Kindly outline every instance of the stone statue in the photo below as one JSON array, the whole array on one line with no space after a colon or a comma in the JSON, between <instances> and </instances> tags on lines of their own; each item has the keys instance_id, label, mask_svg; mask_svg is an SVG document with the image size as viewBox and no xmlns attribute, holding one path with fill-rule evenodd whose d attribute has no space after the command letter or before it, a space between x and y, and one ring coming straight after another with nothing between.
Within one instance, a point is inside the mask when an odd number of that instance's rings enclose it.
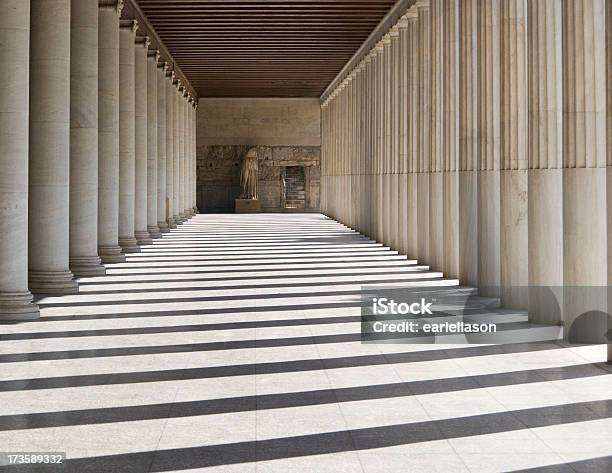
<instances>
[{"instance_id":1,"label":"stone statue","mask_svg":"<svg viewBox=\"0 0 612 473\"><path fill-rule=\"evenodd\" d=\"M257 189L258 157L256 148L250 148L249 150L243 159L241 164L240 175L240 180L241 190L240 199L257 199Z\"/></svg>"}]
</instances>

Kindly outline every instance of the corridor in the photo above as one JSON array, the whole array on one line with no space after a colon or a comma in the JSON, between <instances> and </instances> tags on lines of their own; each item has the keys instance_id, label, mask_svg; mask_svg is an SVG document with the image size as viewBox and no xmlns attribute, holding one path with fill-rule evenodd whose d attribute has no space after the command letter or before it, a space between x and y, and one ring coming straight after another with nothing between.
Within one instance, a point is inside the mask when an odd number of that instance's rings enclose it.
<instances>
[{"instance_id":1,"label":"corridor","mask_svg":"<svg viewBox=\"0 0 612 473\"><path fill-rule=\"evenodd\" d=\"M604 345L564 348L560 341L484 346L397 343L361 344L359 294L363 285L456 285L458 281L445 278L321 214L200 214L118 263L107 265L107 275L78 280L80 294L39 298L40 320L0 325L0 451L66 452L67 458L61 467L0 466L0 471L120 472L203 471L236 472L484 472L489 471L612 472L612 383ZM519 324L525 313L503 313Z\"/></svg>"}]
</instances>

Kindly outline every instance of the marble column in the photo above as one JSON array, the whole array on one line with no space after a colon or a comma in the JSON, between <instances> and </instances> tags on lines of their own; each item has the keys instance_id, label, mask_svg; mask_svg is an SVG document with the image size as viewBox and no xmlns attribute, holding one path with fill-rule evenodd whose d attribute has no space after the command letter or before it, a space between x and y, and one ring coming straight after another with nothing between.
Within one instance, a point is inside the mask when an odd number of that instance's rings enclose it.
<instances>
[{"instance_id":1,"label":"marble column","mask_svg":"<svg viewBox=\"0 0 612 473\"><path fill-rule=\"evenodd\" d=\"M181 114L181 124L180 147L180 154L182 157L181 171L182 175L182 186L183 191L182 196L182 209L186 219L189 219L191 215L187 205L188 193L188 188L187 184L188 180L188 167L187 144L187 131L186 120L187 98L187 91L184 87L180 102Z\"/></svg>"},{"instance_id":2,"label":"marble column","mask_svg":"<svg viewBox=\"0 0 612 473\"><path fill-rule=\"evenodd\" d=\"M408 24L408 41L411 46L407 63L407 139L408 143L407 158L408 172L407 181L407 228L408 232L407 253L410 258L418 258L418 242L419 228L417 210L417 203L418 187L417 183L418 171L418 158L419 154L418 145L419 101L419 53L418 15L417 6L412 6L406 15Z\"/></svg>"},{"instance_id":3,"label":"marble column","mask_svg":"<svg viewBox=\"0 0 612 473\"><path fill-rule=\"evenodd\" d=\"M172 84L174 80L174 71L167 71L165 81L166 105L166 197L166 218L170 229L176 228L174 217L174 143L174 88Z\"/></svg>"},{"instance_id":4,"label":"marble column","mask_svg":"<svg viewBox=\"0 0 612 473\"><path fill-rule=\"evenodd\" d=\"M431 169L430 144L431 96L431 82L429 18L430 13L428 1L417 2L419 40L418 47L419 62L418 71L419 82L418 103L418 154L417 189L418 260L428 264L431 260L430 246L431 240L429 206L429 174Z\"/></svg>"},{"instance_id":5,"label":"marble column","mask_svg":"<svg viewBox=\"0 0 612 473\"><path fill-rule=\"evenodd\" d=\"M194 98L192 114L192 145L193 167L194 176L193 179L193 209L195 214L199 213L197 202L198 195L197 194L197 183L198 179L197 164L197 115L198 99Z\"/></svg>"},{"instance_id":6,"label":"marble column","mask_svg":"<svg viewBox=\"0 0 612 473\"><path fill-rule=\"evenodd\" d=\"M527 0L504 0L502 4L501 19L501 140L503 144L501 149L500 202L500 264L501 300L502 306L509 308L528 308L528 202L527 139L528 104L527 69Z\"/></svg>"},{"instance_id":7,"label":"marble column","mask_svg":"<svg viewBox=\"0 0 612 473\"><path fill-rule=\"evenodd\" d=\"M443 164L444 156L444 121L443 82L453 80L444 72L444 62L443 35L444 31L443 14L443 0L430 0L429 28L430 56L429 64L430 68L430 123L429 136L430 158L429 189L429 232L430 236L428 264L435 270L444 270L444 243L446 236L444 232Z\"/></svg>"},{"instance_id":8,"label":"marble column","mask_svg":"<svg viewBox=\"0 0 612 473\"><path fill-rule=\"evenodd\" d=\"M69 219L69 266L75 276L95 276L104 275L106 271L98 255L98 53L98 0L71 0L70 71L70 176Z\"/></svg>"},{"instance_id":9,"label":"marble column","mask_svg":"<svg viewBox=\"0 0 612 473\"><path fill-rule=\"evenodd\" d=\"M390 105L388 112L389 123L387 127L389 135L389 161L388 169L389 177L388 192L389 210L388 214L389 222L389 245L398 250L399 242L399 190L398 174L399 152L398 146L399 140L398 124L399 112L399 65L400 61L399 50L399 27L396 25L390 29L390 39L391 43L389 48L390 58L389 78L390 88L388 101ZM357 133L354 140L358 139Z\"/></svg>"},{"instance_id":10,"label":"marble column","mask_svg":"<svg viewBox=\"0 0 612 473\"><path fill-rule=\"evenodd\" d=\"M185 150L184 121L185 117L184 112L184 100L185 88L183 84L178 88L179 94L177 103L178 117L177 121L178 125L177 127L178 145L179 167L179 214L183 222L187 221L188 217L185 211L185 153L184 155Z\"/></svg>"},{"instance_id":11,"label":"marble column","mask_svg":"<svg viewBox=\"0 0 612 473\"><path fill-rule=\"evenodd\" d=\"M460 221L465 216L459 212L460 199L459 194L459 87L459 18L460 4L459 0L450 0L443 2L443 37L442 41L443 55L443 136L442 145L443 193L443 217L444 253L442 269L447 277L460 278Z\"/></svg>"},{"instance_id":12,"label":"marble column","mask_svg":"<svg viewBox=\"0 0 612 473\"><path fill-rule=\"evenodd\" d=\"M157 108L158 114L157 147L158 151L157 182L157 224L161 233L166 233L170 231L167 220L166 207L166 169L167 165L166 150L166 81L165 77L167 66L167 62L162 62L157 65Z\"/></svg>"},{"instance_id":13,"label":"marble column","mask_svg":"<svg viewBox=\"0 0 612 473\"><path fill-rule=\"evenodd\" d=\"M180 94L178 89L181 85L179 80L175 78L173 85L173 139L174 169L173 201L174 205L174 220L177 225L182 224L185 220L180 208L181 203L180 198L180 190L181 182L180 165L179 142L179 106Z\"/></svg>"},{"instance_id":14,"label":"marble column","mask_svg":"<svg viewBox=\"0 0 612 473\"><path fill-rule=\"evenodd\" d=\"M408 60L410 48L408 41L408 19L406 14L398 21L399 37L399 75L398 79L399 83L398 112L398 137L399 141L398 148L399 161L398 174L398 210L399 214L398 219L398 249L401 254L408 255L408 237L409 233L408 224Z\"/></svg>"},{"instance_id":15,"label":"marble column","mask_svg":"<svg viewBox=\"0 0 612 473\"><path fill-rule=\"evenodd\" d=\"M6 71L0 91L0 202L4 203L0 208L0 224L4 230L0 242L0 321L11 320L28 320L40 317L38 307L32 303L32 296L28 289L28 145L29 89L23 85L29 82L30 6L29 0L5 0L0 5L0 63L10 65Z\"/></svg>"},{"instance_id":16,"label":"marble column","mask_svg":"<svg viewBox=\"0 0 612 473\"><path fill-rule=\"evenodd\" d=\"M152 244L152 240L147 228L147 203L148 181L147 157L148 151L147 135L148 109L147 98L148 94L147 73L147 54L150 43L150 39L146 36L137 36L135 48L135 230L134 234L139 245Z\"/></svg>"},{"instance_id":17,"label":"marble column","mask_svg":"<svg viewBox=\"0 0 612 473\"><path fill-rule=\"evenodd\" d=\"M192 124L193 116L193 97L190 96L190 99L187 106L187 121L188 143L188 152L189 174L188 186L189 198L187 203L191 216L195 215L194 206L195 208L194 199L194 179L195 175L194 168L195 165L193 143L193 128Z\"/></svg>"},{"instance_id":18,"label":"marble column","mask_svg":"<svg viewBox=\"0 0 612 473\"><path fill-rule=\"evenodd\" d=\"M528 127L528 246L529 320L538 323L562 324L563 318L563 175L563 77L562 4L556 0L545 0L538 2L528 2L528 29L527 46L529 62Z\"/></svg>"},{"instance_id":19,"label":"marble column","mask_svg":"<svg viewBox=\"0 0 612 473\"><path fill-rule=\"evenodd\" d=\"M135 95L135 67L134 46L137 20L120 20L119 75L120 79L119 100L119 233L119 243L124 253L139 252L140 248L134 235L135 227Z\"/></svg>"},{"instance_id":20,"label":"marble column","mask_svg":"<svg viewBox=\"0 0 612 473\"><path fill-rule=\"evenodd\" d=\"M385 64L384 49L384 40L380 40L375 49L376 55L375 69L376 73L375 94L375 139L376 144L374 156L374 173L373 200L375 204L373 211L375 239L380 242L384 242L384 214L382 194L383 192L383 168L384 146L384 71Z\"/></svg>"},{"instance_id":21,"label":"marble column","mask_svg":"<svg viewBox=\"0 0 612 473\"><path fill-rule=\"evenodd\" d=\"M478 231L479 293L485 296L498 297L500 284L500 177L501 143L501 107L500 84L501 67L500 60L500 20L501 0L492 0L485 2L478 2L477 10L479 31L478 44L478 66L479 72L478 91L480 143L478 148L479 156L478 189Z\"/></svg>"},{"instance_id":22,"label":"marble column","mask_svg":"<svg viewBox=\"0 0 612 473\"><path fill-rule=\"evenodd\" d=\"M607 295L607 221L609 216L607 185L608 178L606 138L606 0L591 0L587 1L569 0L563 3L563 33L564 37L563 86L564 147L563 156L563 223L564 335L574 341L603 343L608 326L603 318L589 317L588 312L608 312ZM586 330L577 331L572 325L583 314L588 319Z\"/></svg>"},{"instance_id":23,"label":"marble column","mask_svg":"<svg viewBox=\"0 0 612 473\"><path fill-rule=\"evenodd\" d=\"M31 292L49 294L73 294L78 292L78 287L69 268L69 206L70 138L70 0L33 0L31 4L30 67L29 165L29 262L29 285Z\"/></svg>"},{"instance_id":24,"label":"marble column","mask_svg":"<svg viewBox=\"0 0 612 473\"><path fill-rule=\"evenodd\" d=\"M459 139L458 213L461 216L458 223L459 240L458 244L459 258L458 276L462 284L475 287L479 284L478 245L478 159L480 143L479 132L478 85L478 13L480 0L463 0L460 5L459 12L460 17L459 32L459 125L458 129Z\"/></svg>"},{"instance_id":25,"label":"marble column","mask_svg":"<svg viewBox=\"0 0 612 473\"><path fill-rule=\"evenodd\" d=\"M123 4L121 0L99 0L98 35L98 253L103 263L117 263L125 261L125 257L122 253L118 241L119 197L119 18Z\"/></svg>"},{"instance_id":26,"label":"marble column","mask_svg":"<svg viewBox=\"0 0 612 473\"><path fill-rule=\"evenodd\" d=\"M157 88L157 64L159 60L160 54L157 50L149 50L147 60L147 229L152 238L160 238L161 234L157 222L157 202L158 194L157 190L158 146L158 121L157 98L158 93Z\"/></svg>"}]
</instances>

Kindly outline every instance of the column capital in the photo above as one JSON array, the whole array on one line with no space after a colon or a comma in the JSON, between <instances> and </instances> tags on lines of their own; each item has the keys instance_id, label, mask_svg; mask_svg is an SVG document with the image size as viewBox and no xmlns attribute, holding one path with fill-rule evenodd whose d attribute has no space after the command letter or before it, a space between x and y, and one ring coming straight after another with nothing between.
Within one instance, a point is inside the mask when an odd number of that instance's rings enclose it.
<instances>
[{"instance_id":1,"label":"column capital","mask_svg":"<svg viewBox=\"0 0 612 473\"><path fill-rule=\"evenodd\" d=\"M173 70L169 69L169 65L167 62L167 67L165 70L165 76L170 79L170 83L173 84L175 79L175 73Z\"/></svg>"},{"instance_id":2,"label":"column capital","mask_svg":"<svg viewBox=\"0 0 612 473\"><path fill-rule=\"evenodd\" d=\"M160 61L159 63L158 61L157 67L163 71L164 75L164 77L167 73L169 67L169 63L166 61Z\"/></svg>"},{"instance_id":3,"label":"column capital","mask_svg":"<svg viewBox=\"0 0 612 473\"><path fill-rule=\"evenodd\" d=\"M147 55L149 59L153 58L156 64L159 62L161 55L160 51L156 49L148 49L147 54Z\"/></svg>"},{"instance_id":4,"label":"column capital","mask_svg":"<svg viewBox=\"0 0 612 473\"><path fill-rule=\"evenodd\" d=\"M126 29L130 28L131 29L133 34L135 35L138 28L138 21L134 19L121 19L120 22L120 28Z\"/></svg>"},{"instance_id":5,"label":"column capital","mask_svg":"<svg viewBox=\"0 0 612 473\"><path fill-rule=\"evenodd\" d=\"M120 16L124 6L124 1L122 0L99 0L99 8L102 9L114 9L117 13L118 16Z\"/></svg>"},{"instance_id":6,"label":"column capital","mask_svg":"<svg viewBox=\"0 0 612 473\"><path fill-rule=\"evenodd\" d=\"M150 45L151 41L150 37L146 35L142 36L137 35L135 39L135 43L139 45L143 45L145 49L148 49L149 45Z\"/></svg>"}]
</instances>

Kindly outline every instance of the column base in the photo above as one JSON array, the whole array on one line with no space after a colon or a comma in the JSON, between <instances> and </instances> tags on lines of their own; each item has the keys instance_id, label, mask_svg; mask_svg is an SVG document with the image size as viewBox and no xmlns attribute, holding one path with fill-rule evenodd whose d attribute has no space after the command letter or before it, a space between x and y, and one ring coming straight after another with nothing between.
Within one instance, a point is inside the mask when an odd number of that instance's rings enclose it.
<instances>
[{"instance_id":1,"label":"column base","mask_svg":"<svg viewBox=\"0 0 612 473\"><path fill-rule=\"evenodd\" d=\"M177 226L173 218L171 217L169 217L167 222L169 230L170 229L176 229L177 227Z\"/></svg>"},{"instance_id":2,"label":"column base","mask_svg":"<svg viewBox=\"0 0 612 473\"><path fill-rule=\"evenodd\" d=\"M178 213L173 216L173 218L175 225L182 225L183 221Z\"/></svg>"},{"instance_id":3,"label":"column base","mask_svg":"<svg viewBox=\"0 0 612 473\"><path fill-rule=\"evenodd\" d=\"M138 245L146 245L151 244L153 243L152 238L148 231L137 231L135 232L135 236Z\"/></svg>"},{"instance_id":4,"label":"column base","mask_svg":"<svg viewBox=\"0 0 612 473\"><path fill-rule=\"evenodd\" d=\"M106 273L106 268L101 263L101 259L97 256L91 256L69 257L69 266L74 276L83 277L104 276Z\"/></svg>"},{"instance_id":5,"label":"column base","mask_svg":"<svg viewBox=\"0 0 612 473\"><path fill-rule=\"evenodd\" d=\"M120 237L118 242L122 252L125 253L133 253L140 252L140 248L137 241L135 237L126 237L124 238Z\"/></svg>"},{"instance_id":6,"label":"column base","mask_svg":"<svg viewBox=\"0 0 612 473\"><path fill-rule=\"evenodd\" d=\"M29 270L29 288L32 293L51 295L63 295L78 294L79 290L77 282L73 278L73 274L70 270L64 271L35 271Z\"/></svg>"},{"instance_id":7,"label":"column base","mask_svg":"<svg viewBox=\"0 0 612 473\"><path fill-rule=\"evenodd\" d=\"M181 223L183 223L187 221L187 218L184 212L183 212L179 214L179 221L180 219Z\"/></svg>"},{"instance_id":8,"label":"column base","mask_svg":"<svg viewBox=\"0 0 612 473\"><path fill-rule=\"evenodd\" d=\"M170 229L167 223L162 221L161 221L157 223L159 224L158 225L160 233L169 233L170 231Z\"/></svg>"},{"instance_id":9,"label":"column base","mask_svg":"<svg viewBox=\"0 0 612 473\"><path fill-rule=\"evenodd\" d=\"M161 235L159 227L156 225L149 225L147 228L149 234L152 239L156 239L161 238Z\"/></svg>"},{"instance_id":10,"label":"column base","mask_svg":"<svg viewBox=\"0 0 612 473\"><path fill-rule=\"evenodd\" d=\"M195 205L192 209L194 215L200 214L199 213L199 212L196 206Z\"/></svg>"},{"instance_id":11,"label":"column base","mask_svg":"<svg viewBox=\"0 0 612 473\"><path fill-rule=\"evenodd\" d=\"M16 292L15 293L7 292L0 293L0 321L19 321L34 320L39 318L40 314L38 306L32 302L33 298L32 294L28 291Z\"/></svg>"},{"instance_id":12,"label":"column base","mask_svg":"<svg viewBox=\"0 0 612 473\"><path fill-rule=\"evenodd\" d=\"M98 253L103 264L122 263L126 261L125 255L122 252L121 246L116 245L111 246L98 246Z\"/></svg>"}]
</instances>

